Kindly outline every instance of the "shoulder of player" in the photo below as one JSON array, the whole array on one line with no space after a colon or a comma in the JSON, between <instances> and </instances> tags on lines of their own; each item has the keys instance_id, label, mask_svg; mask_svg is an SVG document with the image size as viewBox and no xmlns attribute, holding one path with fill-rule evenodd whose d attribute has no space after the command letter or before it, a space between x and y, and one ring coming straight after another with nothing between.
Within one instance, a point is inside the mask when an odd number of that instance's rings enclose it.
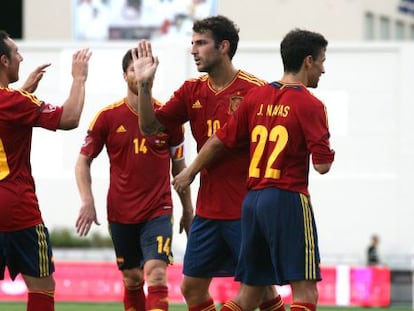
<instances>
[{"instance_id":1,"label":"shoulder of player","mask_svg":"<svg viewBox=\"0 0 414 311\"><path fill-rule=\"evenodd\" d=\"M99 118L104 118L102 117L113 115L113 113L118 113L119 109L126 107L126 100L127 99L123 98L106 106L102 108L96 113L94 118L92 122L94 123Z\"/></svg>"},{"instance_id":2,"label":"shoulder of player","mask_svg":"<svg viewBox=\"0 0 414 311\"><path fill-rule=\"evenodd\" d=\"M106 106L102 108L96 113L89 126L89 130L95 129L97 125L98 126L100 127L104 125L104 124L109 125L114 120L115 116L119 114L119 111L127 106L126 102L126 98L123 98Z\"/></svg>"},{"instance_id":3,"label":"shoulder of player","mask_svg":"<svg viewBox=\"0 0 414 311\"><path fill-rule=\"evenodd\" d=\"M126 98L123 98L110 104L104 107L100 110L99 110L98 114L104 112L110 112L118 109L124 106L126 106Z\"/></svg>"},{"instance_id":4,"label":"shoulder of player","mask_svg":"<svg viewBox=\"0 0 414 311\"><path fill-rule=\"evenodd\" d=\"M257 86L262 86L267 84L268 83L264 80L254 75L243 70L239 70L237 77L239 79L247 82Z\"/></svg>"},{"instance_id":5,"label":"shoulder of player","mask_svg":"<svg viewBox=\"0 0 414 311\"><path fill-rule=\"evenodd\" d=\"M163 103L157 99L156 98L152 98L152 102L154 110L155 109L157 109L165 105L163 104L165 103Z\"/></svg>"},{"instance_id":6,"label":"shoulder of player","mask_svg":"<svg viewBox=\"0 0 414 311\"><path fill-rule=\"evenodd\" d=\"M289 90L292 97L291 98L296 102L308 108L315 108L319 107L324 106L323 102L312 93L308 88L303 85L297 84L296 85L292 84L293 85L285 85L283 89L288 90Z\"/></svg>"},{"instance_id":7,"label":"shoulder of player","mask_svg":"<svg viewBox=\"0 0 414 311\"><path fill-rule=\"evenodd\" d=\"M33 110L40 111L38 108L44 103L40 100L32 93L27 92L21 89L4 88L0 88L0 92L1 102L2 109L9 109L14 111L18 111Z\"/></svg>"},{"instance_id":8,"label":"shoulder of player","mask_svg":"<svg viewBox=\"0 0 414 311\"><path fill-rule=\"evenodd\" d=\"M191 85L206 82L208 79L208 74L205 74L201 75L199 77L186 79L183 84L184 85Z\"/></svg>"}]
</instances>

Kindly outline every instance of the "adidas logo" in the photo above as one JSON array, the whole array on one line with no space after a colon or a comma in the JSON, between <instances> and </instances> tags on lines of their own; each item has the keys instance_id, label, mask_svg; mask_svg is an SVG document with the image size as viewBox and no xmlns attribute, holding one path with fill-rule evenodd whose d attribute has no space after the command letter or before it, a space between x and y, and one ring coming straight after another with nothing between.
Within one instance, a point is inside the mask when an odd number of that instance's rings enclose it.
<instances>
[{"instance_id":1,"label":"adidas logo","mask_svg":"<svg viewBox=\"0 0 414 311\"><path fill-rule=\"evenodd\" d=\"M126 130L124 126L122 125L121 125L117 128L116 133L122 133L126 132Z\"/></svg>"},{"instance_id":2,"label":"adidas logo","mask_svg":"<svg viewBox=\"0 0 414 311\"><path fill-rule=\"evenodd\" d=\"M192 106L193 109L197 109L202 108L202 106L199 100L197 100Z\"/></svg>"}]
</instances>

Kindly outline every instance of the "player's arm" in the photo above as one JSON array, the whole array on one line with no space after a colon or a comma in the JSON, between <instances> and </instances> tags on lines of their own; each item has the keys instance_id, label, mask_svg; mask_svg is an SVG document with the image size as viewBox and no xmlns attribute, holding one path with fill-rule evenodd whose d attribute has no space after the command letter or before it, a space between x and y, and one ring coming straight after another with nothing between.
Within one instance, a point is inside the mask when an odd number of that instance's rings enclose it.
<instances>
[{"instance_id":1,"label":"player's arm","mask_svg":"<svg viewBox=\"0 0 414 311\"><path fill-rule=\"evenodd\" d=\"M97 219L96 211L94 203L94 199L92 191L92 187L91 168L92 158L86 156L82 154L80 154L77 160L75 168L75 173L76 181L81 200L81 205L76 223L76 229L77 233L81 236L86 236L90 229L93 222L98 225L101 225Z\"/></svg>"},{"instance_id":2,"label":"player's arm","mask_svg":"<svg viewBox=\"0 0 414 311\"><path fill-rule=\"evenodd\" d=\"M302 128L306 136L307 145L312 155L312 161L313 167L318 173L323 174L328 173L334 160L335 152L330 146L330 136L328 124L328 119L326 109L322 102L316 100L314 105L306 105L306 109L301 110L301 114L300 115Z\"/></svg>"},{"instance_id":3,"label":"player's arm","mask_svg":"<svg viewBox=\"0 0 414 311\"><path fill-rule=\"evenodd\" d=\"M224 146L223 142L215 135L211 136L203 146L197 156L191 164L190 166L185 169L179 174L174 178L172 183L175 190L179 193L183 192L193 181L196 175L212 161L216 155L216 154L220 152Z\"/></svg>"},{"instance_id":4,"label":"player's arm","mask_svg":"<svg viewBox=\"0 0 414 311\"><path fill-rule=\"evenodd\" d=\"M90 49L83 49L74 53L72 60L72 76L73 78L69 96L63 105L63 111L60 122L58 128L66 130L72 129L77 127L79 123L81 114L83 109L85 96L85 85L88 73L88 64L91 54Z\"/></svg>"},{"instance_id":5,"label":"player's arm","mask_svg":"<svg viewBox=\"0 0 414 311\"><path fill-rule=\"evenodd\" d=\"M140 40L136 48L131 51L138 90L139 112L139 125L142 132L146 135L153 135L163 130L164 126L157 119L152 106L152 87L155 75L159 62L157 57L152 55L151 43L145 40Z\"/></svg>"},{"instance_id":6,"label":"player's arm","mask_svg":"<svg viewBox=\"0 0 414 311\"><path fill-rule=\"evenodd\" d=\"M182 233L184 229L188 237L188 235L190 228L194 215L193 205L192 203L190 187L189 186L183 191L178 193L183 210L182 211L182 216L180 220L180 224L179 233ZM172 159L172 173L173 177L177 176L177 175L186 168L185 158L180 158L182 159L176 160Z\"/></svg>"},{"instance_id":7,"label":"player's arm","mask_svg":"<svg viewBox=\"0 0 414 311\"><path fill-rule=\"evenodd\" d=\"M50 63L46 63L37 67L34 71L30 73L27 79L21 88L22 89L27 92L32 93L37 89L39 83L42 78L44 73L45 73L45 69L51 65Z\"/></svg>"}]
</instances>

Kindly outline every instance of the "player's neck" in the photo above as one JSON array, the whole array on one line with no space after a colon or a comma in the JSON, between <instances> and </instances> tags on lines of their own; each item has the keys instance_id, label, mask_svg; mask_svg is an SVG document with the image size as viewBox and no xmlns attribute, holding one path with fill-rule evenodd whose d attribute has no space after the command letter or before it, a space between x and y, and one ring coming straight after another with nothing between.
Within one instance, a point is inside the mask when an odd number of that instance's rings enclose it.
<instances>
[{"instance_id":1,"label":"player's neck","mask_svg":"<svg viewBox=\"0 0 414 311\"><path fill-rule=\"evenodd\" d=\"M301 72L297 73L285 73L280 81L283 83L290 84L302 84L306 86L307 84L307 77Z\"/></svg>"},{"instance_id":2,"label":"player's neck","mask_svg":"<svg viewBox=\"0 0 414 311\"><path fill-rule=\"evenodd\" d=\"M131 92L128 92L127 99L127 104L134 112L138 113L139 104L138 101L138 96L137 96Z\"/></svg>"},{"instance_id":3,"label":"player's neck","mask_svg":"<svg viewBox=\"0 0 414 311\"><path fill-rule=\"evenodd\" d=\"M0 77L0 87L3 88L8 88L9 84L9 81L6 79L2 79L4 78Z\"/></svg>"},{"instance_id":4,"label":"player's neck","mask_svg":"<svg viewBox=\"0 0 414 311\"><path fill-rule=\"evenodd\" d=\"M226 87L233 81L239 70L235 69L231 64L228 66L223 66L217 67L209 73L209 82L211 86L214 90L219 91L225 88Z\"/></svg>"}]
</instances>

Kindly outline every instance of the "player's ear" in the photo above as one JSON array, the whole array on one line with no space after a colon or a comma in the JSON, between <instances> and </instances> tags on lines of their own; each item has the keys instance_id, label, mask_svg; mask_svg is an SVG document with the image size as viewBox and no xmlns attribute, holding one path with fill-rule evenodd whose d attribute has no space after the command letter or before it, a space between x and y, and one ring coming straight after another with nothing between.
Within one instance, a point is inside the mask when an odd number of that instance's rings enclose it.
<instances>
[{"instance_id":1,"label":"player's ear","mask_svg":"<svg viewBox=\"0 0 414 311\"><path fill-rule=\"evenodd\" d=\"M309 55L305 57L303 63L305 69L306 67L306 69L311 67L314 61L312 55Z\"/></svg>"},{"instance_id":2,"label":"player's ear","mask_svg":"<svg viewBox=\"0 0 414 311\"><path fill-rule=\"evenodd\" d=\"M0 62L2 66L6 67L8 66L10 61L8 57L6 56L8 55L2 54L0 57Z\"/></svg>"},{"instance_id":3,"label":"player's ear","mask_svg":"<svg viewBox=\"0 0 414 311\"><path fill-rule=\"evenodd\" d=\"M230 47L230 42L227 40L223 40L220 44L220 48L223 52L228 54Z\"/></svg>"}]
</instances>

